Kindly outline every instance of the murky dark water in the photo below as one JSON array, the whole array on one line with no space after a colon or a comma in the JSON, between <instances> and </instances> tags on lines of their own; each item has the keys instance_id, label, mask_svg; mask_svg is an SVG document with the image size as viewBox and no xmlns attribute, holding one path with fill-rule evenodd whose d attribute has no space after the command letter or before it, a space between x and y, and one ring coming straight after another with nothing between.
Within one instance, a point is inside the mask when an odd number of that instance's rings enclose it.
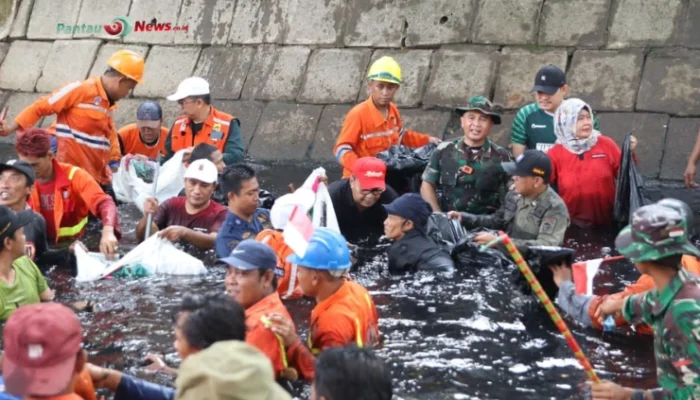
<instances>
[{"instance_id":1,"label":"murky dark water","mask_svg":"<svg viewBox=\"0 0 700 400\"><path fill-rule=\"evenodd\" d=\"M542 309L513 290L505 272L492 267L478 268L465 267L453 279L443 280L427 275L390 277L385 268L385 256L378 252L352 275L370 290L379 309L380 327L388 342L381 352L391 365L398 399L577 399L586 397L585 376L563 339ZM208 276L193 278L153 277L137 280L109 280L77 285L63 270L50 273L51 285L58 290L60 301L89 299L99 303L104 310L80 316L86 330L87 344L92 362L113 367L164 384L172 384L172 378L144 373L141 361L147 352L164 353L169 364L178 365L172 345L172 314L185 292L223 291L223 271L212 269ZM651 338L610 335L570 325L575 336L601 377L636 387L651 387L656 383ZM285 165L276 167L259 166L259 178L265 188L278 195L285 192L289 183L301 184L313 166ZM572 231L567 239L567 245L576 248L580 258L594 258L609 253L613 234ZM632 264L614 263L602 271L598 279L605 290L615 290L638 276ZM139 213L134 205L119 206L125 239L122 249L133 247L133 234ZM306 300L287 304L297 323L305 331L312 304ZM665 187L664 196L680 195L688 201L688 191ZM0 147L1 160L10 158L10 148ZM307 398L309 389L299 390L299 398ZM334 169L330 171L332 179L339 176L339 171ZM693 207L697 209L697 198L693 198ZM87 243L97 244L94 238Z\"/></svg>"}]
</instances>

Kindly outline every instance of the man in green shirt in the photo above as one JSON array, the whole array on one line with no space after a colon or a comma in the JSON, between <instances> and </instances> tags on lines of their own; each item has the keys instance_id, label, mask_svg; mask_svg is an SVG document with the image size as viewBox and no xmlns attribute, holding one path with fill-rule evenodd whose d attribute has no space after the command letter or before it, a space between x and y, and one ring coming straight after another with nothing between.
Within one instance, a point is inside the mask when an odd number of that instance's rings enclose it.
<instances>
[{"instance_id":1,"label":"man in green shirt","mask_svg":"<svg viewBox=\"0 0 700 400\"><path fill-rule=\"evenodd\" d=\"M472 96L466 107L457 108L456 112L460 115L464 137L448 142L442 142L431 156L429 163L422 176L421 195L431 206L434 212L461 211L476 214L489 214L495 212L500 206L507 190L508 177L501 166L502 162L512 161L510 152L490 141L488 136L493 126L501 123L501 118L492 103L483 96ZM438 201L438 192L442 194Z\"/></svg>"},{"instance_id":2,"label":"man in green shirt","mask_svg":"<svg viewBox=\"0 0 700 400\"><path fill-rule=\"evenodd\" d=\"M54 294L39 269L25 254L25 238L22 227L32 221L32 210L27 210L16 213L6 206L0 205L0 321L6 320L19 306L53 300Z\"/></svg>"},{"instance_id":3,"label":"man in green shirt","mask_svg":"<svg viewBox=\"0 0 700 400\"><path fill-rule=\"evenodd\" d=\"M565 73L559 68L550 64L541 68L536 75L532 91L535 92L536 101L521 108L516 115L511 132L511 149L515 158L526 150L535 149L546 152L555 144L556 140L553 123L554 114L563 101L568 91ZM599 130L597 121L594 117L594 129Z\"/></svg>"}]
</instances>

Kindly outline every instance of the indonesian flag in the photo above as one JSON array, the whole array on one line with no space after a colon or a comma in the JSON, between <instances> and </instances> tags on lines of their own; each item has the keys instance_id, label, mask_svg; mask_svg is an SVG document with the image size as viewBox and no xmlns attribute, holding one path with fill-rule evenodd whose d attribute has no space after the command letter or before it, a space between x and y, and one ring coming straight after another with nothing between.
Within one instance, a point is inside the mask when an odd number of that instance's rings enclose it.
<instances>
[{"instance_id":1,"label":"indonesian flag","mask_svg":"<svg viewBox=\"0 0 700 400\"><path fill-rule=\"evenodd\" d=\"M295 206L290 216L289 221L285 227L283 233L284 242L300 257L304 256L308 246L311 237L314 231L314 227L306 211L298 206Z\"/></svg>"},{"instance_id":2,"label":"indonesian flag","mask_svg":"<svg viewBox=\"0 0 700 400\"><path fill-rule=\"evenodd\" d=\"M598 271L601 264L606 262L619 260L625 258L622 256L614 256L616 257L603 258L574 263L572 266L573 278L575 286L575 293L578 295L593 295L593 280Z\"/></svg>"}]
</instances>

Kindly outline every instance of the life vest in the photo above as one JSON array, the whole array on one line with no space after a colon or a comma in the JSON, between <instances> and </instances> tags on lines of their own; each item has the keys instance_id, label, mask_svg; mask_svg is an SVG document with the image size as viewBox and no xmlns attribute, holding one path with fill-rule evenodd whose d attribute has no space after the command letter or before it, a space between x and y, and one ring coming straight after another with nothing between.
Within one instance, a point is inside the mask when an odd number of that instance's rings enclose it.
<instances>
[{"instance_id":1,"label":"life vest","mask_svg":"<svg viewBox=\"0 0 700 400\"><path fill-rule=\"evenodd\" d=\"M223 153L230 129L230 125L236 118L230 114L217 110L211 105L211 110L209 116L196 136L193 135L191 126L192 120L185 116L181 116L176 119L171 130L171 150L174 152L196 146L202 143L207 143L216 147L219 151Z\"/></svg>"}]
</instances>

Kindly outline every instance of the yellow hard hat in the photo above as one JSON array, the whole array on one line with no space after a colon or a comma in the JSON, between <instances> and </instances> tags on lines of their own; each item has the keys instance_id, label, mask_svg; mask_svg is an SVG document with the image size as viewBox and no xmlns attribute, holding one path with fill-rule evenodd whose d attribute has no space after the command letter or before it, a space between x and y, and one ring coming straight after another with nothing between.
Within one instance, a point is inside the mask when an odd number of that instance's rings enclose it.
<instances>
[{"instance_id":1,"label":"yellow hard hat","mask_svg":"<svg viewBox=\"0 0 700 400\"><path fill-rule=\"evenodd\" d=\"M143 83L142 78L143 78L145 61L140 55L133 51L129 50L119 50L110 57L107 61L107 65L109 66L123 75L140 83Z\"/></svg>"},{"instance_id":2,"label":"yellow hard hat","mask_svg":"<svg viewBox=\"0 0 700 400\"><path fill-rule=\"evenodd\" d=\"M384 56L373 63L370 68L367 77L369 81L379 81L398 84L401 84L402 80L401 69L399 65L392 57Z\"/></svg>"}]
</instances>

